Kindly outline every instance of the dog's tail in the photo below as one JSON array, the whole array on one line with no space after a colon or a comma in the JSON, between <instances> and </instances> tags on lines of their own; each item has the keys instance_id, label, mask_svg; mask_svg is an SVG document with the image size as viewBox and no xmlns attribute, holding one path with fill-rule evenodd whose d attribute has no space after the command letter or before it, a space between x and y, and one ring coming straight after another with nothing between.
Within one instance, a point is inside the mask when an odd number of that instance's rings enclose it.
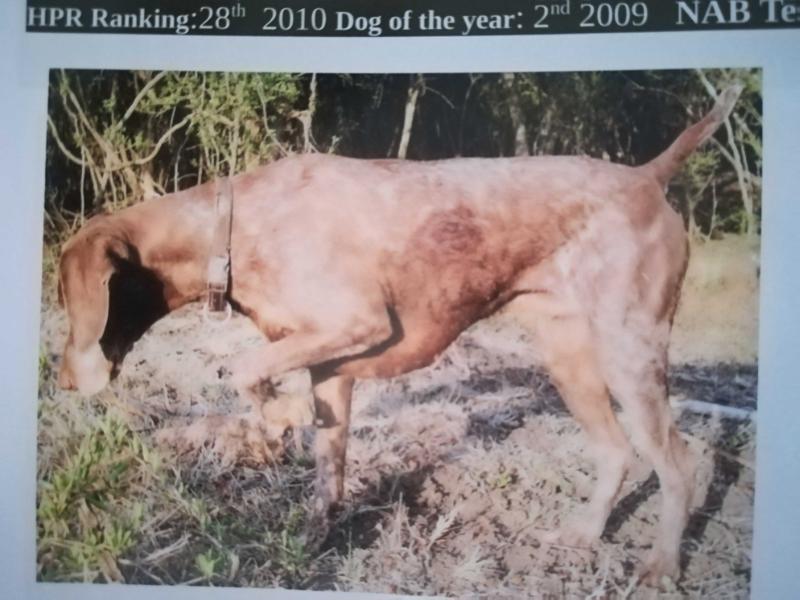
<instances>
[{"instance_id":1,"label":"dog's tail","mask_svg":"<svg viewBox=\"0 0 800 600\"><path fill-rule=\"evenodd\" d=\"M654 177L664 187L680 169L683 163L695 149L712 136L717 129L729 115L744 87L740 84L736 84L727 88L718 96L712 109L703 119L684 130L672 144L661 154L641 167Z\"/></svg>"}]
</instances>

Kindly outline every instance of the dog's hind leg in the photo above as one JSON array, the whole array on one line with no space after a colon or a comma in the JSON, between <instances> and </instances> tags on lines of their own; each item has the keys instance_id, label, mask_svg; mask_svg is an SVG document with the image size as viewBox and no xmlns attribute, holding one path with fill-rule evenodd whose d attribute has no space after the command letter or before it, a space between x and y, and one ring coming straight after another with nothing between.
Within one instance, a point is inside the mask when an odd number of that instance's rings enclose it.
<instances>
[{"instance_id":1,"label":"dog's hind leg","mask_svg":"<svg viewBox=\"0 0 800 600\"><path fill-rule=\"evenodd\" d=\"M583 303L591 309L591 321L602 373L612 395L622 408L635 450L652 465L659 479L661 491L660 531L644 567L643 576L651 583L659 583L662 576L677 577L679 573L679 550L695 488L696 461L676 428L668 400L667 378L669 338L688 258L687 240L680 217L662 201L662 209L649 224L630 236L625 253L625 238L618 231L605 248L606 260L592 283L595 292Z\"/></svg>"},{"instance_id":2,"label":"dog's hind leg","mask_svg":"<svg viewBox=\"0 0 800 600\"><path fill-rule=\"evenodd\" d=\"M641 574L650 584L658 584L662 576L677 577L679 573L679 557L680 543L687 521L694 488L695 461L675 425L669 407L666 377L667 367L667 343L669 332L669 322L656 323L648 326L646 318L637 319L635 311L629 311L624 323L607 322L598 325L602 367L613 395L622 407L627 419L633 444L637 451L652 464L659 479L662 496L661 502L660 531Z\"/></svg>"},{"instance_id":3,"label":"dog's hind leg","mask_svg":"<svg viewBox=\"0 0 800 600\"><path fill-rule=\"evenodd\" d=\"M632 448L614 413L605 381L599 367L588 320L577 313L554 312L547 310L556 304L537 294L518 296L513 302L513 310L518 319L529 328L536 338L537 350L562 398L572 414L583 428L588 438L597 473L597 480L591 497L580 513L572 517L556 531L546 534L544 541L572 546L586 546L599 539L632 459Z\"/></svg>"}]
</instances>

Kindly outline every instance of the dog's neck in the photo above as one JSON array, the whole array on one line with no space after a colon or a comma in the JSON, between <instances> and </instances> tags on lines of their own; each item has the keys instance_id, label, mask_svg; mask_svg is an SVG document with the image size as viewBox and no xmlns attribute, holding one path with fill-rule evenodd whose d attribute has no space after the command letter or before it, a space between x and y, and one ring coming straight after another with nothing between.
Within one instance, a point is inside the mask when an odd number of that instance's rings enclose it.
<instances>
[{"instance_id":1,"label":"dog's neck","mask_svg":"<svg viewBox=\"0 0 800 600\"><path fill-rule=\"evenodd\" d=\"M138 254L137 261L141 267L153 273L163 284L164 299L170 310L202 297L207 291L207 270L211 241L216 221L212 187L206 185L142 203L120 213L129 241Z\"/></svg>"}]
</instances>

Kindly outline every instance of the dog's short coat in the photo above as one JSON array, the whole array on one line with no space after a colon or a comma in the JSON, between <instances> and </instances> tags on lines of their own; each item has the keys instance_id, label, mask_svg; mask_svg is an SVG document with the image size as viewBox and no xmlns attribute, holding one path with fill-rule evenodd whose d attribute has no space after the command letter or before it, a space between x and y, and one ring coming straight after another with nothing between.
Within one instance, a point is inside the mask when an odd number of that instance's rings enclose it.
<instances>
[{"instance_id":1,"label":"dog's short coat","mask_svg":"<svg viewBox=\"0 0 800 600\"><path fill-rule=\"evenodd\" d=\"M645 571L650 578L677 574L679 545L687 520L695 467L669 413L666 382L668 339L688 258L687 239L681 219L665 200L664 187L686 158L728 115L741 89L727 89L705 119L685 130L663 154L639 168L579 157L457 159L432 162L351 159L327 155L298 155L234 177L230 298L238 310L252 318L271 343L237 359L232 370L239 393L260 407L259 385L271 377L298 368L310 368L316 407L317 509L320 517L341 500L352 387L355 378L390 377L429 365L466 327L504 306L533 331L543 361L568 407L587 433L598 470L597 485L582 514L550 537L567 544L588 544L600 536L635 449L655 467L662 489L661 529ZM59 377L62 386L93 394L107 383L133 342L157 319L179 306L202 297L214 223L213 182L139 204L110 216L95 216L64 246L60 264L60 295L71 323ZM620 426L610 402L612 395L628 415L633 446Z\"/></svg>"}]
</instances>

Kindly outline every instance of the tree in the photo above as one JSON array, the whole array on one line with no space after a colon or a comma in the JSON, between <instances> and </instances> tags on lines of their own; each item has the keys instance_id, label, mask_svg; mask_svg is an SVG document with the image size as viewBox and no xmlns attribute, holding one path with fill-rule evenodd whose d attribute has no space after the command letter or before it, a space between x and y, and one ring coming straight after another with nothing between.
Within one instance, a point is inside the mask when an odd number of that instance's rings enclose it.
<instances>
[{"instance_id":1,"label":"tree","mask_svg":"<svg viewBox=\"0 0 800 600\"><path fill-rule=\"evenodd\" d=\"M117 72L57 71L51 77L48 128L50 139L67 166L51 152L48 171L68 172L72 164L80 169L79 181L73 184L80 197L78 205L54 182L50 183L51 195L62 194L55 202L57 209L78 210L81 219L90 209L104 205L113 210L150 196L176 190L221 174L233 174L270 160L293 149L304 134L298 135L289 123L293 108L301 94L300 76L273 74L171 72Z\"/></svg>"},{"instance_id":2,"label":"tree","mask_svg":"<svg viewBox=\"0 0 800 600\"><path fill-rule=\"evenodd\" d=\"M418 99L424 87L424 80L421 75L417 75L410 78L402 125L400 140L398 147L397 157L404 160L407 156Z\"/></svg>"}]
</instances>

